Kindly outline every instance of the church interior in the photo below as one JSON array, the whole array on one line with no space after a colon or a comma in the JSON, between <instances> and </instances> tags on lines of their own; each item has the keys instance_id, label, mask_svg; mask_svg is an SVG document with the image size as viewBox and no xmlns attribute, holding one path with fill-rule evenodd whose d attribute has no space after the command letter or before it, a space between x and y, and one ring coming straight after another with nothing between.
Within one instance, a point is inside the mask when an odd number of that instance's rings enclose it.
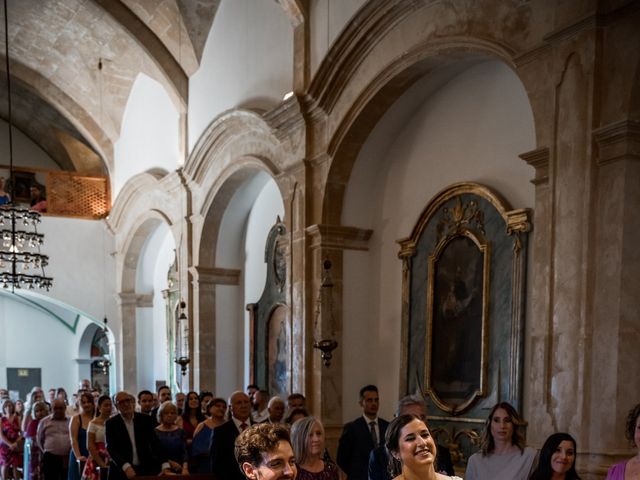
<instances>
[{"instance_id":1,"label":"church interior","mask_svg":"<svg viewBox=\"0 0 640 480\"><path fill-rule=\"evenodd\" d=\"M8 0L0 50L0 175L13 202L33 206L33 184L44 191L48 206L38 227L49 262L44 272L54 280L50 289L0 288L0 387L21 392L36 381L44 388L63 386L70 392L85 377L106 391L155 389L166 382L175 391L208 390L223 398L253 382L276 394L304 393L310 411L321 419L334 446L344 423L359 414L358 390L374 383L380 390L380 416L391 420L399 397L416 392L426 396L429 420L449 444L471 449L493 404L510 401L527 421L526 444L538 449L552 432L569 432L577 439L577 468L583 479L603 479L610 465L632 453L623 431L627 411L640 401L640 225L636 217L640 203L640 4L631 0L441 0Z\"/></svg>"}]
</instances>

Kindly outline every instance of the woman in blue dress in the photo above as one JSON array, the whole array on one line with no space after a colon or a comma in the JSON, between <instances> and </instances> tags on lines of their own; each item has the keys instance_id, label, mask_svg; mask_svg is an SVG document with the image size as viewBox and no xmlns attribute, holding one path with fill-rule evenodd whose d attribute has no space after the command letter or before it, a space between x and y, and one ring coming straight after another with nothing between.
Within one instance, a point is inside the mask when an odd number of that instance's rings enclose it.
<instances>
[{"instance_id":1,"label":"woman in blue dress","mask_svg":"<svg viewBox=\"0 0 640 480\"><path fill-rule=\"evenodd\" d=\"M212 432L214 428L224 423L227 409L227 402L222 398L218 397L211 400L207 403L205 411L206 419L199 424L194 431L192 445L192 461L195 466L195 473L205 474L210 473L210 463L209 458Z\"/></svg>"},{"instance_id":2,"label":"woman in blue dress","mask_svg":"<svg viewBox=\"0 0 640 480\"><path fill-rule=\"evenodd\" d=\"M69 456L68 480L80 480L81 473L89 455L87 447L87 429L89 424L95 416L95 406L93 396L88 392L83 392L80 397L79 403L80 409L80 413L73 416L69 426L71 445L71 450Z\"/></svg>"},{"instance_id":3,"label":"woman in blue dress","mask_svg":"<svg viewBox=\"0 0 640 480\"><path fill-rule=\"evenodd\" d=\"M186 438L184 430L177 425L176 421L178 417L178 410L175 404L167 401L160 405L157 415L159 424L156 428L155 432L163 449L163 452L168 460L172 472L183 475L189 475Z\"/></svg>"}]
</instances>

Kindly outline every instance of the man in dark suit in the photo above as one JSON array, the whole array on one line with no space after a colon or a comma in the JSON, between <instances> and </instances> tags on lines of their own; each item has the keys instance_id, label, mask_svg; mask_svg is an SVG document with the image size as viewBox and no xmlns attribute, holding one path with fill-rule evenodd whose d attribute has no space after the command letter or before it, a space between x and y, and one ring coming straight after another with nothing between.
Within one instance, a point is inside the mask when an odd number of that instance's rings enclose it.
<instances>
[{"instance_id":1,"label":"man in dark suit","mask_svg":"<svg viewBox=\"0 0 640 480\"><path fill-rule=\"evenodd\" d=\"M135 399L131 394L121 391L116 394L115 401L119 414L109 419L105 424L106 446L112 461L109 470L109 480L119 480L130 479L140 475L144 476L157 475L161 472L165 473L169 472L169 463L163 463L162 449L155 433L151 417L134 411L135 405Z\"/></svg>"},{"instance_id":2,"label":"man in dark suit","mask_svg":"<svg viewBox=\"0 0 640 480\"><path fill-rule=\"evenodd\" d=\"M215 428L212 433L210 452L211 470L217 479L224 480L244 480L244 475L234 457L234 449L236 437L243 431L247 429L251 424L250 418L252 406L248 395L241 391L236 391L229 397L229 403L231 418L223 424Z\"/></svg>"},{"instance_id":3,"label":"man in dark suit","mask_svg":"<svg viewBox=\"0 0 640 480\"><path fill-rule=\"evenodd\" d=\"M370 454L368 468L368 480L391 480L391 475L389 471L389 459L383 441L380 446L373 450ZM426 416L426 405L424 399L418 395L409 395L402 398L398 403L396 413L396 417L409 414L416 415L424 419ZM436 472L446 474L450 476L454 476L454 470L449 449L439 444L438 443L435 465Z\"/></svg>"},{"instance_id":4,"label":"man in dark suit","mask_svg":"<svg viewBox=\"0 0 640 480\"><path fill-rule=\"evenodd\" d=\"M359 402L364 415L345 425L339 441L337 453L337 464L346 473L349 480L368 480L368 461L370 452L375 448L384 443L384 436L389 422L377 417L379 402L378 388L374 385L367 385L360 390Z\"/></svg>"}]
</instances>

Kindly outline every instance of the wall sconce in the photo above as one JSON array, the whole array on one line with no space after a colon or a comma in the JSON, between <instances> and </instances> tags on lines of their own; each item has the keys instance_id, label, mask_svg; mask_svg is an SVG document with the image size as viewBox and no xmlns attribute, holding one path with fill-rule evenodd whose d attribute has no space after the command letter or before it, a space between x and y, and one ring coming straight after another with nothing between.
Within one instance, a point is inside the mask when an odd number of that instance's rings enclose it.
<instances>
[{"instance_id":1,"label":"wall sconce","mask_svg":"<svg viewBox=\"0 0 640 480\"><path fill-rule=\"evenodd\" d=\"M331 260L327 259L323 262L324 272L316 303L316 313L314 329L314 334L321 336L318 331L318 327L320 316L324 310L327 312L328 325L331 333L330 338L317 340L314 342L313 347L321 351L321 355L323 362L326 367L330 366L332 358L332 352L337 348L338 343L335 339L333 301L333 288L334 284L330 272L332 265Z\"/></svg>"}]
</instances>

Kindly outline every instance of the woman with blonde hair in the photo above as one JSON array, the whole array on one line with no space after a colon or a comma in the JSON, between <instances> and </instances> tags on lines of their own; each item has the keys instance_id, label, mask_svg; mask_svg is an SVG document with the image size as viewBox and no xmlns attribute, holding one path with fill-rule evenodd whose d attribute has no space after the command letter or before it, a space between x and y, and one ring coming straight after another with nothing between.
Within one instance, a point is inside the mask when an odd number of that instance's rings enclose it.
<instances>
[{"instance_id":1,"label":"woman with blonde hair","mask_svg":"<svg viewBox=\"0 0 640 480\"><path fill-rule=\"evenodd\" d=\"M293 423L291 427L291 441L298 468L298 473L297 480L338 480L340 477L339 469L335 463L325 460L324 455L325 451L324 430L322 423L317 419L313 417L305 417Z\"/></svg>"}]
</instances>

